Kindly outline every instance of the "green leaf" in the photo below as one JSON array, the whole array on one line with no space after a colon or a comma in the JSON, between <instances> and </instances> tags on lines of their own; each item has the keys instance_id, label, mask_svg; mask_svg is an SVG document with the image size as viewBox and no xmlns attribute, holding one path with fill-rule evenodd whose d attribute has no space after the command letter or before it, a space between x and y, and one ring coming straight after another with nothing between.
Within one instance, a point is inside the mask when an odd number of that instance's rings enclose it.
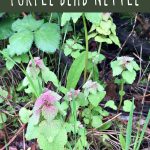
<instances>
[{"instance_id":1,"label":"green leaf","mask_svg":"<svg viewBox=\"0 0 150 150\"><path fill-rule=\"evenodd\" d=\"M120 65L118 61L114 61L112 62L111 63L111 67L113 71L113 76L117 76L121 74L123 70L123 69Z\"/></svg>"},{"instance_id":2,"label":"green leaf","mask_svg":"<svg viewBox=\"0 0 150 150\"><path fill-rule=\"evenodd\" d=\"M130 112L132 107L132 102L129 100L125 100L124 102L123 111L128 112ZM134 104L133 109L135 109L135 105Z\"/></svg>"},{"instance_id":3,"label":"green leaf","mask_svg":"<svg viewBox=\"0 0 150 150\"><path fill-rule=\"evenodd\" d=\"M46 84L49 80L50 81L57 87L58 87L58 83L59 85L57 77L54 72L50 71L48 67L44 67L44 69L43 67L41 73L42 71L42 77Z\"/></svg>"},{"instance_id":4,"label":"green leaf","mask_svg":"<svg viewBox=\"0 0 150 150\"><path fill-rule=\"evenodd\" d=\"M92 125L94 128L98 128L102 125L102 121L100 117L101 116L92 116Z\"/></svg>"},{"instance_id":5,"label":"green leaf","mask_svg":"<svg viewBox=\"0 0 150 150\"><path fill-rule=\"evenodd\" d=\"M95 41L102 43L102 42L106 42L108 44L112 44L112 41L108 38L104 36L99 35L95 37Z\"/></svg>"},{"instance_id":6,"label":"green leaf","mask_svg":"<svg viewBox=\"0 0 150 150\"><path fill-rule=\"evenodd\" d=\"M29 16L25 16L23 19L19 19L12 24L12 28L13 30L18 32L26 30L35 31L44 23L44 20L42 20L38 21L34 19L32 15L27 15Z\"/></svg>"},{"instance_id":7,"label":"green leaf","mask_svg":"<svg viewBox=\"0 0 150 150\"><path fill-rule=\"evenodd\" d=\"M13 32L12 32L11 28L13 20L9 19L5 20L0 21L0 40L2 40L6 39L11 36Z\"/></svg>"},{"instance_id":8,"label":"green leaf","mask_svg":"<svg viewBox=\"0 0 150 150\"><path fill-rule=\"evenodd\" d=\"M10 45L8 45L8 52L10 56L14 56L16 53L16 55L20 55L25 53L29 51L33 42L33 33L29 31L26 30L18 33L15 33L14 35L10 37L9 41Z\"/></svg>"},{"instance_id":9,"label":"green leaf","mask_svg":"<svg viewBox=\"0 0 150 150\"><path fill-rule=\"evenodd\" d=\"M117 108L113 100L109 100L105 105L105 107L108 107L114 109L112 110L117 110Z\"/></svg>"},{"instance_id":10,"label":"green leaf","mask_svg":"<svg viewBox=\"0 0 150 150\"><path fill-rule=\"evenodd\" d=\"M136 73L133 69L132 73L131 71L123 71L122 74L123 79L127 82L125 83L132 84L133 83L136 77Z\"/></svg>"},{"instance_id":11,"label":"green leaf","mask_svg":"<svg viewBox=\"0 0 150 150\"><path fill-rule=\"evenodd\" d=\"M141 69L140 68L138 64L134 61L131 61L132 64L134 69L137 71Z\"/></svg>"},{"instance_id":12,"label":"green leaf","mask_svg":"<svg viewBox=\"0 0 150 150\"><path fill-rule=\"evenodd\" d=\"M121 47L120 41L119 40L117 36L113 34L109 35L109 37L114 43L120 47Z\"/></svg>"},{"instance_id":13,"label":"green leaf","mask_svg":"<svg viewBox=\"0 0 150 150\"><path fill-rule=\"evenodd\" d=\"M125 142L126 140L125 150L129 150L131 141L132 128L133 118L134 104L134 100L133 100L131 109L130 110L129 120L128 123L126 133L126 139Z\"/></svg>"},{"instance_id":14,"label":"green leaf","mask_svg":"<svg viewBox=\"0 0 150 150\"><path fill-rule=\"evenodd\" d=\"M85 15L86 19L90 21L90 22L94 24L98 24L99 26L101 19L102 21L102 13L85 13Z\"/></svg>"},{"instance_id":15,"label":"green leaf","mask_svg":"<svg viewBox=\"0 0 150 150\"><path fill-rule=\"evenodd\" d=\"M29 61L29 56L27 54L23 54L22 56L21 54L21 61L24 63L28 63Z\"/></svg>"},{"instance_id":16,"label":"green leaf","mask_svg":"<svg viewBox=\"0 0 150 150\"><path fill-rule=\"evenodd\" d=\"M7 116L3 113L0 112L0 124L5 123L7 120Z\"/></svg>"},{"instance_id":17,"label":"green leaf","mask_svg":"<svg viewBox=\"0 0 150 150\"><path fill-rule=\"evenodd\" d=\"M81 53L79 57L76 58L72 64L67 77L67 89L75 88L77 84L84 69L85 65L85 52Z\"/></svg>"},{"instance_id":18,"label":"green leaf","mask_svg":"<svg viewBox=\"0 0 150 150\"><path fill-rule=\"evenodd\" d=\"M10 60L7 60L6 63L6 67L9 71L10 70L14 67L15 63Z\"/></svg>"},{"instance_id":19,"label":"green leaf","mask_svg":"<svg viewBox=\"0 0 150 150\"><path fill-rule=\"evenodd\" d=\"M35 32L35 43L37 47L41 50L45 52L49 52L51 53L55 52L58 47L59 47L60 37L60 30L57 24L48 23L44 23L46 24L43 24L41 28Z\"/></svg>"},{"instance_id":20,"label":"green leaf","mask_svg":"<svg viewBox=\"0 0 150 150\"><path fill-rule=\"evenodd\" d=\"M19 114L20 117L22 122L25 124L28 123L30 116L32 113L33 112L29 110L24 107L20 109Z\"/></svg>"},{"instance_id":21,"label":"green leaf","mask_svg":"<svg viewBox=\"0 0 150 150\"><path fill-rule=\"evenodd\" d=\"M39 126L37 125L35 125L35 121L36 121L33 116L31 117L30 117L27 128L26 135L25 136L27 140L29 140L36 139L39 135L40 134L39 131Z\"/></svg>"},{"instance_id":22,"label":"green leaf","mask_svg":"<svg viewBox=\"0 0 150 150\"><path fill-rule=\"evenodd\" d=\"M92 33L88 35L88 40L92 39L90 38L95 38L97 35L97 33Z\"/></svg>"},{"instance_id":23,"label":"green leaf","mask_svg":"<svg viewBox=\"0 0 150 150\"><path fill-rule=\"evenodd\" d=\"M64 146L67 142L67 134L65 129L64 126L63 126L61 121L57 120L53 120L50 124L46 123L46 121L43 121L40 125L40 131L42 135L39 135L38 140L39 145L41 149L48 150L60 150L64 149ZM45 137L43 138L41 140L41 137Z\"/></svg>"},{"instance_id":24,"label":"green leaf","mask_svg":"<svg viewBox=\"0 0 150 150\"><path fill-rule=\"evenodd\" d=\"M126 150L125 149L126 144L125 139L122 134L121 132L119 135L119 140L122 150Z\"/></svg>"},{"instance_id":25,"label":"green leaf","mask_svg":"<svg viewBox=\"0 0 150 150\"><path fill-rule=\"evenodd\" d=\"M62 15L61 22L61 26L63 26L69 21L70 21L71 18L75 24L82 15L82 13L63 13Z\"/></svg>"},{"instance_id":26,"label":"green leaf","mask_svg":"<svg viewBox=\"0 0 150 150\"><path fill-rule=\"evenodd\" d=\"M150 109L146 118L145 123L139 138L138 144L136 148L136 150L139 150L141 145L142 140L144 139L144 135L145 133L150 120Z\"/></svg>"},{"instance_id":27,"label":"green leaf","mask_svg":"<svg viewBox=\"0 0 150 150\"><path fill-rule=\"evenodd\" d=\"M6 97L7 98L8 95L8 92L2 89L0 86L0 96L2 96L3 98L0 97L0 103L2 103ZM3 98L4 98L4 99Z\"/></svg>"},{"instance_id":28,"label":"green leaf","mask_svg":"<svg viewBox=\"0 0 150 150\"><path fill-rule=\"evenodd\" d=\"M133 71L133 67L132 63L127 63L126 66L127 69L132 72Z\"/></svg>"},{"instance_id":29,"label":"green leaf","mask_svg":"<svg viewBox=\"0 0 150 150\"><path fill-rule=\"evenodd\" d=\"M92 94L88 96L88 98L91 104L95 107L97 107L101 101L102 101L105 96L106 92L104 90L103 92L99 92L96 94Z\"/></svg>"}]
</instances>

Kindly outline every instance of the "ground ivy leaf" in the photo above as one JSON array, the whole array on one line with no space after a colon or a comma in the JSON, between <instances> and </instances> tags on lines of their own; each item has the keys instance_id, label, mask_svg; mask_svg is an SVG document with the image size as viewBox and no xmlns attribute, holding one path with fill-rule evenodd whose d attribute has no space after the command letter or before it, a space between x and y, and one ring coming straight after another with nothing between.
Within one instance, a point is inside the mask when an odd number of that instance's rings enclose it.
<instances>
[{"instance_id":1,"label":"ground ivy leaf","mask_svg":"<svg viewBox=\"0 0 150 150\"><path fill-rule=\"evenodd\" d=\"M60 37L60 30L58 26L58 25L50 23L46 23L42 25L40 29L35 32L35 43L37 47L41 50L45 52L49 52L51 53L55 52L58 47L59 47Z\"/></svg>"},{"instance_id":2,"label":"ground ivy leaf","mask_svg":"<svg viewBox=\"0 0 150 150\"><path fill-rule=\"evenodd\" d=\"M44 23L44 20L40 20L38 21L34 19L32 15L27 15L29 16L26 16L22 19L17 19L17 21L16 21L12 24L12 28L13 30L18 32L26 30L35 31Z\"/></svg>"},{"instance_id":3,"label":"ground ivy leaf","mask_svg":"<svg viewBox=\"0 0 150 150\"><path fill-rule=\"evenodd\" d=\"M112 110L117 110L117 108L113 100L109 100L105 105L105 107L108 107L114 109Z\"/></svg>"},{"instance_id":4,"label":"ground ivy leaf","mask_svg":"<svg viewBox=\"0 0 150 150\"><path fill-rule=\"evenodd\" d=\"M16 53L16 55L20 55L25 53L29 51L33 42L33 33L27 30L17 33L14 34L14 35L10 37L9 41L10 45L8 45L8 53L10 56L14 56Z\"/></svg>"},{"instance_id":5,"label":"ground ivy leaf","mask_svg":"<svg viewBox=\"0 0 150 150\"><path fill-rule=\"evenodd\" d=\"M136 77L136 73L133 69L132 73L131 71L123 71L122 74L123 79L127 82L125 83L132 84L133 83Z\"/></svg>"}]
</instances>

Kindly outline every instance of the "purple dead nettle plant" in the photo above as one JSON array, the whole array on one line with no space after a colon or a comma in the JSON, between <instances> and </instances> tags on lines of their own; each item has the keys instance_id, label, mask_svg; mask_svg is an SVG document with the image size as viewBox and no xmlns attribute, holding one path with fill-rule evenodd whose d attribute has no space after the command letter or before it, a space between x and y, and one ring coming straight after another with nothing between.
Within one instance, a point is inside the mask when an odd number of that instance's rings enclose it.
<instances>
[{"instance_id":1,"label":"purple dead nettle plant","mask_svg":"<svg viewBox=\"0 0 150 150\"><path fill-rule=\"evenodd\" d=\"M87 96L91 93L92 94L96 94L98 92L104 91L104 90L103 86L96 82L91 81L93 80L88 80L83 86L85 96Z\"/></svg>"},{"instance_id":2,"label":"purple dead nettle plant","mask_svg":"<svg viewBox=\"0 0 150 150\"><path fill-rule=\"evenodd\" d=\"M41 60L40 57L34 57L33 61L31 59L29 63L29 67L33 67L33 62L34 62L35 67L41 69L45 66L44 65L42 58Z\"/></svg>"},{"instance_id":3,"label":"purple dead nettle plant","mask_svg":"<svg viewBox=\"0 0 150 150\"><path fill-rule=\"evenodd\" d=\"M45 120L46 119L48 121L49 121L53 120L56 116L58 112L58 107L57 109L56 102L58 102L61 98L61 96L55 92L54 92L50 90L46 89L44 93L42 94L41 95L36 101L33 109L33 115L35 122L36 120L35 124L38 124L40 120L40 116L43 116Z\"/></svg>"}]
</instances>

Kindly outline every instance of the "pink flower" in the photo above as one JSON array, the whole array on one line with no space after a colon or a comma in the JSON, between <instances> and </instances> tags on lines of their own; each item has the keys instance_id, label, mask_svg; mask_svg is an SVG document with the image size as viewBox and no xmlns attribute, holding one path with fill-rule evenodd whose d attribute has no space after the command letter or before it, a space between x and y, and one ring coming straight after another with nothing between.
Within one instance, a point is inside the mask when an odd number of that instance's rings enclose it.
<instances>
[{"instance_id":1,"label":"pink flower","mask_svg":"<svg viewBox=\"0 0 150 150\"><path fill-rule=\"evenodd\" d=\"M39 58L41 57L34 57L34 60L35 66L41 69L44 67L44 64L42 59ZM31 68L32 64L32 60L30 60L29 65Z\"/></svg>"},{"instance_id":2,"label":"pink flower","mask_svg":"<svg viewBox=\"0 0 150 150\"><path fill-rule=\"evenodd\" d=\"M41 112L42 112L43 117L47 120L52 120L56 117L58 110L56 106L55 107L55 103L61 99L61 96L54 92L50 90L48 90L42 94L36 101L33 109L33 115L35 120L37 120L36 124L38 123L40 118Z\"/></svg>"}]
</instances>

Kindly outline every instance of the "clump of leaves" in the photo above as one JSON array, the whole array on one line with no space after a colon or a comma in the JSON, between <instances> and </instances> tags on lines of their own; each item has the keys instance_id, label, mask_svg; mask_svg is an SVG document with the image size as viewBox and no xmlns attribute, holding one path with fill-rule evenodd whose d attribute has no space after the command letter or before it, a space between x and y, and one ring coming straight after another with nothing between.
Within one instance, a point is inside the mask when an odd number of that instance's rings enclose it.
<instances>
[{"instance_id":1,"label":"clump of leaves","mask_svg":"<svg viewBox=\"0 0 150 150\"><path fill-rule=\"evenodd\" d=\"M58 111L56 104L61 98L61 96L54 92L50 90L46 90L41 95L36 101L33 109L33 113L29 120L27 130L26 136L27 140L37 139L38 143L40 148L46 150L56 150L54 149L60 150L64 149L64 146L67 142L67 133L65 127L63 123L59 117L57 117ZM25 115L26 114L20 113L20 115ZM24 118L23 116L21 117Z\"/></svg>"},{"instance_id":2,"label":"clump of leaves","mask_svg":"<svg viewBox=\"0 0 150 150\"><path fill-rule=\"evenodd\" d=\"M57 24L51 23L44 23L44 20L37 20L31 15L27 15L29 16L25 16L23 19L19 19L15 21L12 25L13 34L9 39L9 44L7 47L8 54L12 57L12 56L17 55L21 55L27 53L30 49L34 41L35 42L36 47L45 52L51 52L49 53L55 52L59 45L60 37L60 30Z\"/></svg>"},{"instance_id":3,"label":"clump of leaves","mask_svg":"<svg viewBox=\"0 0 150 150\"><path fill-rule=\"evenodd\" d=\"M48 67L46 67L43 61L43 60L38 57L33 58L35 59L30 60L30 61L26 69L26 74L27 76L23 79L23 83L21 84L25 87L29 87L24 91L27 93L32 93L37 96L40 95L40 94L43 90L43 86L42 84L43 82L46 83L49 81L53 83L57 88L58 86L58 80L56 75L51 71L50 71Z\"/></svg>"},{"instance_id":4,"label":"clump of leaves","mask_svg":"<svg viewBox=\"0 0 150 150\"><path fill-rule=\"evenodd\" d=\"M77 58L80 54L83 49L84 51L84 47L82 45L81 41L77 39L78 40L74 39L70 39L66 40L66 42L64 46L64 53L66 56L70 55L74 58Z\"/></svg>"},{"instance_id":5,"label":"clump of leaves","mask_svg":"<svg viewBox=\"0 0 150 150\"><path fill-rule=\"evenodd\" d=\"M118 57L116 61L111 62L111 67L113 71L113 75L114 77L117 76L121 75L121 78L124 79L125 82L129 84L132 84L134 81L136 77L136 71L140 70L139 66L138 65L134 60L134 58L130 57L125 56L121 57Z\"/></svg>"},{"instance_id":6,"label":"clump of leaves","mask_svg":"<svg viewBox=\"0 0 150 150\"><path fill-rule=\"evenodd\" d=\"M120 47L120 43L118 38L116 34L116 26L113 22L113 20L110 15L109 13L104 14L106 13L102 14L101 20L99 24L95 24L94 22L90 30L89 34L88 39L94 38L95 40L96 41L100 43L105 43L110 44L114 43Z\"/></svg>"}]
</instances>

